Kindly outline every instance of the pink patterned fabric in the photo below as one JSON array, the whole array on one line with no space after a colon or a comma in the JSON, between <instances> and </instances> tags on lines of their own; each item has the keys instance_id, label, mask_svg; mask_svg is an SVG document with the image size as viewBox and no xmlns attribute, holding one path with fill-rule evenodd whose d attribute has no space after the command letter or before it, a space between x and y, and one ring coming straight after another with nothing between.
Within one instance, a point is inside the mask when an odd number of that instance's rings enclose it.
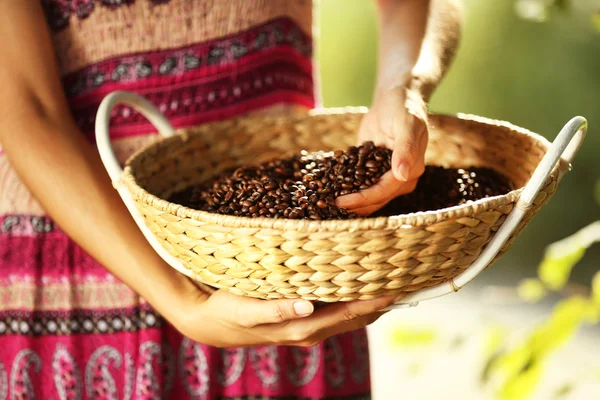
<instances>
[{"instance_id":1,"label":"pink patterned fabric","mask_svg":"<svg viewBox=\"0 0 600 400\"><path fill-rule=\"evenodd\" d=\"M77 246L46 216L33 213L0 211L0 399L245 399L370 399L369 358L366 333L362 330L332 338L312 348L274 347L216 349L184 338L147 304ZM160 108L176 126L184 127L267 109L307 109L314 106L311 35L296 22L308 18L292 10L311 10L307 0L277 0L244 0L243 6L257 9L271 5L280 7L288 13L253 25L248 29L202 41L189 40L184 46L156 45L153 51L119 53L119 46L113 42L114 56L86 63L85 67L63 74L63 83L74 117L83 133L92 139L95 113L104 96L114 90L130 90L143 95ZM135 26L146 13L172 7L176 10L199 8L203 1L170 0L42 0L55 40L81 40L101 24L107 35L116 27ZM126 107L118 107L112 115L112 134L116 151L132 153L131 144L154 130L141 116ZM7 195L5 204L16 204L5 188L15 188L14 180L2 187L7 180L0 172L0 200ZM105 18L118 10L128 12L128 19L114 21ZM210 20L230 24L237 22L212 16ZM181 24L173 26L173 30L186 28ZM66 65L64 55L59 53L58 58ZM243 3L231 0L232 7ZM7 163L1 152L0 163Z\"/></svg>"},{"instance_id":2,"label":"pink patterned fabric","mask_svg":"<svg viewBox=\"0 0 600 400\"><path fill-rule=\"evenodd\" d=\"M300 31L290 19L279 19L234 36L218 39L209 43L200 43L181 48L158 51L148 54L127 55L97 63L65 78L64 83L79 125L86 134L93 134L95 116L100 98L115 90L128 90L144 94L175 126L190 126L228 118L277 103L293 103L310 108L314 106L311 54L311 39ZM152 131L152 127L142 115L125 106L119 106L113 112L111 135L115 138Z\"/></svg>"}]
</instances>

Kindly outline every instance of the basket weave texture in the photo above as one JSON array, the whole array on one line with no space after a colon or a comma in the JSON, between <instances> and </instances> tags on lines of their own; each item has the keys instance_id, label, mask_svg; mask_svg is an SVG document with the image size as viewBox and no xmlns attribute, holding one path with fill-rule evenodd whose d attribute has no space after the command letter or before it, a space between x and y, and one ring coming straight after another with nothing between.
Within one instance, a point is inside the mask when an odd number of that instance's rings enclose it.
<instances>
[{"instance_id":1,"label":"basket weave texture","mask_svg":"<svg viewBox=\"0 0 600 400\"><path fill-rule=\"evenodd\" d=\"M176 191L207 180L225 169L243 164L260 162L305 150L311 151L342 149L355 143L355 135L363 114L355 110L340 110L293 117L251 117L209 124L182 131L178 135L158 141L137 152L127 161L122 180L131 193L148 226L168 252L180 260L197 281L234 293L263 299L298 298L328 302L370 299L385 295L393 295L397 297L450 280L465 270L478 256L511 211L522 190L550 144L540 136L507 123L468 116L430 115L430 139L426 157L426 164L457 168L473 166L490 167L507 176L518 189L504 195L442 210L398 216L349 220L315 221L233 217L193 210L164 200ZM505 252L532 217L554 193L565 165L555 168L519 227L498 256Z\"/></svg>"}]
</instances>

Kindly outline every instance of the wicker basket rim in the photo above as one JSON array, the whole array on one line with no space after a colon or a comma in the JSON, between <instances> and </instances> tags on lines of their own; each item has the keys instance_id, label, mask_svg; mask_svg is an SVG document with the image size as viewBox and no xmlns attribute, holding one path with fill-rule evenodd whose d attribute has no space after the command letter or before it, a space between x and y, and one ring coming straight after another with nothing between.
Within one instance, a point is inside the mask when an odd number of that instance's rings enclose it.
<instances>
[{"instance_id":1,"label":"wicker basket rim","mask_svg":"<svg viewBox=\"0 0 600 400\"><path fill-rule=\"evenodd\" d=\"M177 217L204 223L230 227L302 231L306 232L345 231L351 232L378 229L388 229L409 228L429 225L447 220L463 218L511 204L519 198L524 187L518 188L504 195L487 198L464 204L442 209L385 217L351 219L347 220L330 220L320 221L241 217L217 214L196 210L164 200L148 192L138 184L132 172L131 164L142 154L174 140L186 140L189 136L185 129L180 129L172 136L146 145L130 156L126 162L121 181L128 189L134 198L160 211ZM547 150L551 143L540 135L505 121L492 119L469 114L459 113L455 115L433 113L429 115L435 119L448 119L460 122L473 122L479 124L507 128L517 133L528 136L537 142ZM357 113L364 113L366 109L355 107L316 109L309 113L308 117L323 115L335 115ZM280 121L283 117L289 122L305 120L307 115L289 117L273 116L259 116L241 117L237 120ZM558 168L557 164L551 174L555 174Z\"/></svg>"}]
</instances>

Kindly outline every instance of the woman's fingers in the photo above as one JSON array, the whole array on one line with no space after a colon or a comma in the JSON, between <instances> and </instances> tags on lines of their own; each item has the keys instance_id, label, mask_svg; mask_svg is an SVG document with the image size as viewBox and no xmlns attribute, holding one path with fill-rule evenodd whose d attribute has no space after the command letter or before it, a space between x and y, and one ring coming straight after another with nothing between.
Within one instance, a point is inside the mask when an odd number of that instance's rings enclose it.
<instances>
[{"instance_id":1,"label":"woman's fingers","mask_svg":"<svg viewBox=\"0 0 600 400\"><path fill-rule=\"evenodd\" d=\"M338 207L345 208L349 210L353 210L362 208L376 204L383 203L388 199L392 199L397 190L400 183L395 179L391 171L387 171L376 184L362 191L338 197L336 200L336 204Z\"/></svg>"},{"instance_id":2,"label":"woman's fingers","mask_svg":"<svg viewBox=\"0 0 600 400\"><path fill-rule=\"evenodd\" d=\"M390 170L381 177L377 183L369 188L359 192L343 196L336 199L336 205L349 211L354 212L361 216L366 216L370 215L384 206L389 202L398 196L412 192L415 188L418 180L416 179L406 182L399 182Z\"/></svg>"},{"instance_id":3,"label":"woman's fingers","mask_svg":"<svg viewBox=\"0 0 600 400\"><path fill-rule=\"evenodd\" d=\"M395 177L398 181L406 182L419 177L423 173L424 167L424 156L428 137L425 123L421 120L413 115L405 111L406 115L403 124L393 126L394 145L392 156L392 170Z\"/></svg>"},{"instance_id":4,"label":"woman's fingers","mask_svg":"<svg viewBox=\"0 0 600 400\"><path fill-rule=\"evenodd\" d=\"M346 302L341 302L333 304L329 307L324 308L320 310L311 317L313 323L319 328L326 328L331 326L335 326L341 323L347 323L360 318L380 311L388 307L393 304L395 298L392 296L386 296L371 300L365 300Z\"/></svg>"},{"instance_id":5,"label":"woman's fingers","mask_svg":"<svg viewBox=\"0 0 600 400\"><path fill-rule=\"evenodd\" d=\"M394 303L394 297L388 296L372 300L345 302L336 303L320 309L311 316L306 319L290 322L284 331L282 341L290 345L308 346L316 344L334 335L362 328L371 323L384 314L383 310Z\"/></svg>"},{"instance_id":6,"label":"woman's fingers","mask_svg":"<svg viewBox=\"0 0 600 400\"><path fill-rule=\"evenodd\" d=\"M364 318L373 314L378 313L393 304L395 297L387 296L371 300L344 302L335 303L320 309L308 318L290 323L287 330L290 335L290 339L294 342L301 342L316 337L321 337L322 333L334 332L342 326L347 330L357 329L365 324L366 320ZM326 334L327 337L332 335Z\"/></svg>"},{"instance_id":7,"label":"woman's fingers","mask_svg":"<svg viewBox=\"0 0 600 400\"><path fill-rule=\"evenodd\" d=\"M312 303L305 300L262 300L239 296L223 291L217 291L205 302L189 309L188 316L184 323L177 326L185 335L199 342L218 347L231 347L263 345L291 345L306 346L316 344L333 335L361 328L373 322L383 314L385 309L394 303L394 297L384 297L373 300L335 303L315 311Z\"/></svg>"},{"instance_id":8,"label":"woman's fingers","mask_svg":"<svg viewBox=\"0 0 600 400\"><path fill-rule=\"evenodd\" d=\"M223 291L217 291L211 298L210 306L214 308L212 311L228 319L230 323L238 325L245 328L251 328L268 324L278 324L297 319L305 318L314 313L314 307L312 303L308 301L299 299L263 300L239 296Z\"/></svg>"},{"instance_id":9,"label":"woman's fingers","mask_svg":"<svg viewBox=\"0 0 600 400\"><path fill-rule=\"evenodd\" d=\"M319 343L330 337L358 330L366 327L372 324L387 312L376 312L371 314L363 316L347 322L341 323L331 327L322 330L313 335L309 340L297 342L293 345L310 346Z\"/></svg>"}]
</instances>

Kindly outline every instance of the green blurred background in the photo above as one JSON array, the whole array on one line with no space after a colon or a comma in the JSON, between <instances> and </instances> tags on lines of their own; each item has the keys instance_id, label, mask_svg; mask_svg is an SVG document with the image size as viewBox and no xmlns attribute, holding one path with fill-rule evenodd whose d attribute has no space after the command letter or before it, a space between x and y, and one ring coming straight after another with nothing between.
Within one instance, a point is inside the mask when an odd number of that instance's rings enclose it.
<instances>
[{"instance_id":1,"label":"green blurred background","mask_svg":"<svg viewBox=\"0 0 600 400\"><path fill-rule=\"evenodd\" d=\"M523 277L534 275L546 245L573 233L594 220L600 219L600 209L595 198L595 186L600 177L600 137L597 133L600 126L600 32L593 24L593 17L600 8L599 0L577 0L561 2L565 7L552 13L547 21L540 23L523 20L516 14L513 0L463 0L465 7L465 22L461 46L452 68L431 101L431 111L443 113L469 113L491 118L505 120L539 133L551 140L571 117L581 115L588 119L590 128L582 149L575 160L573 171L566 176L555 196L530 224L507 254L496 264L482 275L478 282L513 283ZM316 15L318 19L317 56L321 72L321 84L324 106L370 105L375 75L377 32L374 2L370 0L322 0L317 4ZM587 284L600 265L600 248L596 246L589 250L573 275L573 282Z\"/></svg>"}]
</instances>

